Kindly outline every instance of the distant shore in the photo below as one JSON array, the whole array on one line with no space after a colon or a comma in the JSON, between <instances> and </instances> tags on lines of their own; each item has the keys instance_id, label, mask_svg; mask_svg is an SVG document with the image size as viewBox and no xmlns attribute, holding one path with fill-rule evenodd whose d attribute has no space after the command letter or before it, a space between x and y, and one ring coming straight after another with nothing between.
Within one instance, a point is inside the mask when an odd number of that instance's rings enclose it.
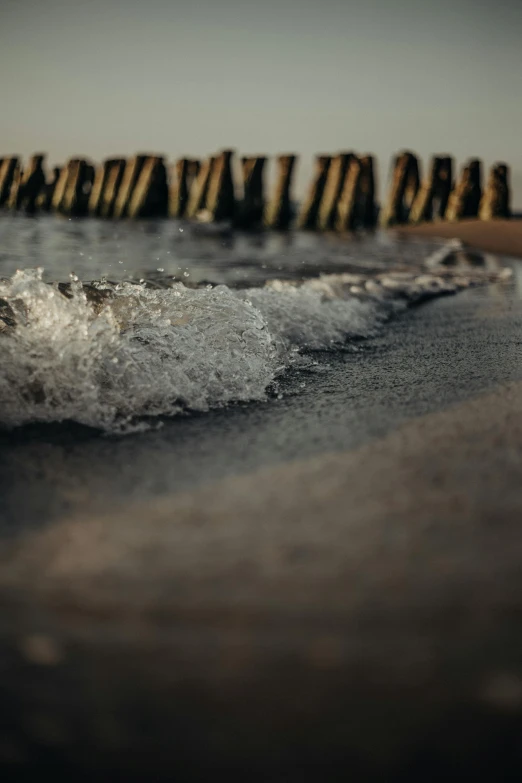
<instances>
[{"instance_id":1,"label":"distant shore","mask_svg":"<svg viewBox=\"0 0 522 783\"><path fill-rule=\"evenodd\" d=\"M471 219L457 222L441 222L427 223L417 226L402 226L392 230L394 234L401 238L418 237L457 238L483 251L522 258L522 219L486 221Z\"/></svg>"}]
</instances>

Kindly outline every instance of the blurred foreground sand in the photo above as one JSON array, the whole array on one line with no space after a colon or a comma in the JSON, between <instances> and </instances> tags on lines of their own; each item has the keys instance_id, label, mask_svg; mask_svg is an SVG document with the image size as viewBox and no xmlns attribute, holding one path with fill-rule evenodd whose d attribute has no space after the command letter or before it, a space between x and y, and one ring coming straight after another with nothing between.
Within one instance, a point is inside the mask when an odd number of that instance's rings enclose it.
<instances>
[{"instance_id":1,"label":"blurred foreground sand","mask_svg":"<svg viewBox=\"0 0 522 783\"><path fill-rule=\"evenodd\" d=\"M4 653L3 700L9 708L9 750L23 763L59 749L57 772L88 768L98 780L111 779L109 770L122 772L127 780L141 780L148 769L159 779L206 780L219 773L230 779L271 780L344 780L347 770L356 771L358 780L439 780L441 774L487 774L497 781L522 772L519 732L522 712L522 387L519 382L441 412L412 420L386 437L357 450L269 468L139 506L130 504L114 514L67 518L4 547L0 581L0 637ZM433 766L434 778L423 774Z\"/></svg>"}]
</instances>

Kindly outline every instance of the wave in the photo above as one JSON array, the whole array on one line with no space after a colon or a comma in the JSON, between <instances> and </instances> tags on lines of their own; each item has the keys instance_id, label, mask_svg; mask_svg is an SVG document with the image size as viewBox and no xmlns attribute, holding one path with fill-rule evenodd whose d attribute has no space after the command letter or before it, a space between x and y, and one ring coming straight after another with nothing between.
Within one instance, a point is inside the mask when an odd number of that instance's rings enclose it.
<instances>
[{"instance_id":1,"label":"wave","mask_svg":"<svg viewBox=\"0 0 522 783\"><path fill-rule=\"evenodd\" d=\"M150 427L150 417L171 416L184 410L202 411L235 402L265 399L272 383L311 350L329 350L356 339L372 337L391 316L427 298L455 292L471 284L505 276L510 270L464 270L443 265L448 255L420 264L418 269L368 275L334 274L302 282L273 280L263 287L235 290L223 285L190 288L178 282L163 289L149 287L146 282L113 284L103 280L86 285L74 277L67 286L42 282L43 269L19 271L0 285L0 425L10 428L33 422L58 422L70 420L111 433L126 433Z\"/></svg>"}]
</instances>

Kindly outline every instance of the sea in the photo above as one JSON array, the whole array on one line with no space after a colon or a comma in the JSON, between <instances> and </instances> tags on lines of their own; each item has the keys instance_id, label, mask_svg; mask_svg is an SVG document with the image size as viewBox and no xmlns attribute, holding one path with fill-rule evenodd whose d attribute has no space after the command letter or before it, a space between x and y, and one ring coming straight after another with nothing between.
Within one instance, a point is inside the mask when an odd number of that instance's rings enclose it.
<instances>
[{"instance_id":1,"label":"sea","mask_svg":"<svg viewBox=\"0 0 522 783\"><path fill-rule=\"evenodd\" d=\"M141 499L198 485L226 475L316 454L354 447L397 426L398 422L463 399L501 382L520 378L521 274L517 261L475 251L456 241L400 239L387 231L355 236L293 232L240 234L225 225L191 224L173 220L132 222L0 215L0 461L1 525L6 533L41 524L77 507L98 509L117 505L123 497Z\"/></svg>"}]
</instances>

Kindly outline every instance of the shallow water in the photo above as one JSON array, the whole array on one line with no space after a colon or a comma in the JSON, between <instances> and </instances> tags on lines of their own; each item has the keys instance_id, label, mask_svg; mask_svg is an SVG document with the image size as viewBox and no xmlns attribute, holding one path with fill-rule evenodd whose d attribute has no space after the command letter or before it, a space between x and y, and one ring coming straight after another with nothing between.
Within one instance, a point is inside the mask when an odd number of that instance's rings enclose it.
<instances>
[{"instance_id":1,"label":"shallow water","mask_svg":"<svg viewBox=\"0 0 522 783\"><path fill-rule=\"evenodd\" d=\"M457 402L501 382L522 378L520 266L512 265L516 275L411 309L422 287L415 283L427 258L442 247L436 242L398 243L384 235L357 240L299 235L227 239L191 236L181 257L177 223L117 224L7 218L3 223L3 257L0 278L13 274L23 258L46 268L45 279L65 281L71 271L87 280L102 278L112 257L116 233L147 287L139 287L133 279L120 287L107 284L111 309L95 314L81 291L69 299L27 272L3 285L26 301L20 311L33 313L17 337L1 337L4 429L0 434L0 489L4 532L40 525L77 508L105 509L131 497L140 500L268 464L356 446L370 438L384 434L403 420ZM222 286L186 289L166 273L182 262L198 282L211 278ZM160 280L155 274L154 242L178 254ZM383 272L402 271L401 285L383 290ZM485 257L476 262L494 276L503 267L500 259ZM28 381L38 380L47 397L24 395ZM116 433L150 428L123 438L102 436L88 424ZM69 260L88 248L93 257L76 265ZM345 277L346 273L362 276L363 292ZM302 282L305 277L315 278L298 287L285 285L284 279ZM477 272L472 265L458 274L471 278ZM428 279L424 293L439 294Z\"/></svg>"},{"instance_id":2,"label":"shallow water","mask_svg":"<svg viewBox=\"0 0 522 783\"><path fill-rule=\"evenodd\" d=\"M41 267L45 269L44 280L65 280L70 272L84 280L106 278L117 282L125 280L136 282L145 277L152 282L171 281L172 277L186 283L198 284L202 282L224 283L231 287L259 285L270 279L296 279L343 271L384 271L400 263L417 263L439 244L431 241L398 242L382 231L368 237L348 238L337 234L325 235L297 232L250 235L239 232L233 235L219 227L189 224L174 220L137 222L66 219L48 216L30 217L0 214L0 276L10 276L18 269Z\"/></svg>"},{"instance_id":3,"label":"shallow water","mask_svg":"<svg viewBox=\"0 0 522 783\"><path fill-rule=\"evenodd\" d=\"M158 424L158 418L186 411L204 411L232 403L260 400L277 392L280 379L291 368L316 365L310 351L355 349L359 340L375 336L391 318L420 301L501 277L505 272L494 258L461 258L459 267L447 266L448 250L432 252L436 244L401 244L382 234L350 242L347 238L310 235L224 237L223 227L182 225L173 221L118 225L92 221L5 219L0 297L2 308L0 352L0 425L9 428L34 423L71 421L113 433L131 433Z\"/></svg>"},{"instance_id":4,"label":"shallow water","mask_svg":"<svg viewBox=\"0 0 522 783\"><path fill-rule=\"evenodd\" d=\"M128 437L100 437L95 431L68 425L27 427L0 434L0 495L2 499L2 531L13 533L47 524L61 515L92 509L94 513L117 507L123 502L138 502L272 464L356 447L373 438L383 436L406 420L432 412L494 388L497 384L522 378L522 287L514 278L512 282L471 289L454 297L437 299L394 320L377 337L360 345L359 350L320 354L317 366L296 369L284 378L279 398L165 420L163 428Z\"/></svg>"}]
</instances>

